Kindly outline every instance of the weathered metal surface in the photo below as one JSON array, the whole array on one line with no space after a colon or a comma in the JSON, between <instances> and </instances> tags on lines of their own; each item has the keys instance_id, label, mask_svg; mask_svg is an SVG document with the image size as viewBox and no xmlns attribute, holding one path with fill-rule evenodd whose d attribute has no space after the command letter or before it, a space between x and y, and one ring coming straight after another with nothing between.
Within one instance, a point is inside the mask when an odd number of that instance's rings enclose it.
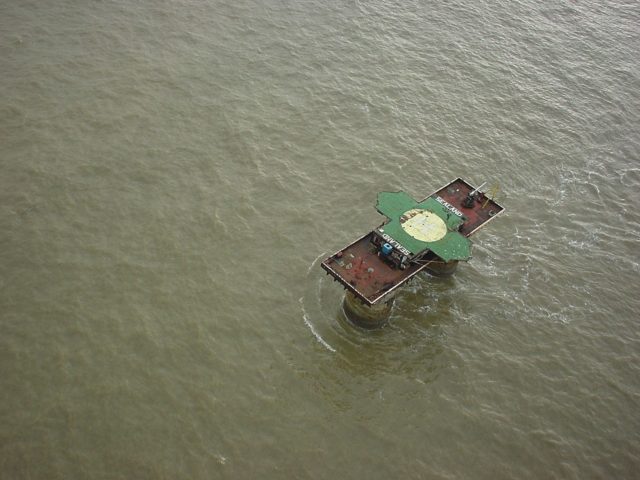
<instances>
[{"instance_id":1,"label":"weathered metal surface","mask_svg":"<svg viewBox=\"0 0 640 480\"><path fill-rule=\"evenodd\" d=\"M487 198L483 192L478 192L475 200L471 208L466 208L462 205L465 199L474 189L474 187L459 177L430 196L435 198L439 197L446 202L461 211L466 218L464 222L461 226L459 232L468 238L494 218L503 212L504 208L492 199ZM486 201L486 206L483 207Z\"/></svg>"},{"instance_id":2,"label":"weathered metal surface","mask_svg":"<svg viewBox=\"0 0 640 480\"><path fill-rule=\"evenodd\" d=\"M373 305L389 298L394 291L432 263L435 267L444 260L428 247L434 242L422 241L406 231L404 225L412 218L401 219L402 214L414 209L431 211L435 203L445 216L439 216L448 227L457 221L459 236L465 240L491 220L504 211L504 208L485 196L482 192L478 192L469 208L462 204L474 187L459 177L418 203L404 192L389 196L382 203L382 212L380 198L377 206L379 211L389 217L394 216L397 223L390 226L392 219L376 229L384 234L391 228L393 233L408 243L407 253L411 253L409 246L421 248L419 244L426 245L429 251L421 257L418 262L411 263L404 269L394 267L378 254L378 247L372 243L372 238L378 234L375 230L365 235L346 247L330 256L322 262L321 266L357 298L367 305ZM418 245L411 244L412 240L418 241Z\"/></svg>"},{"instance_id":3,"label":"weathered metal surface","mask_svg":"<svg viewBox=\"0 0 640 480\"><path fill-rule=\"evenodd\" d=\"M372 305L388 294L401 284L423 269L424 265L413 264L404 270L394 268L377 255L377 250L370 240L373 233L369 233L344 249L331 256L322 262L322 267L346 288L367 304Z\"/></svg>"}]
</instances>

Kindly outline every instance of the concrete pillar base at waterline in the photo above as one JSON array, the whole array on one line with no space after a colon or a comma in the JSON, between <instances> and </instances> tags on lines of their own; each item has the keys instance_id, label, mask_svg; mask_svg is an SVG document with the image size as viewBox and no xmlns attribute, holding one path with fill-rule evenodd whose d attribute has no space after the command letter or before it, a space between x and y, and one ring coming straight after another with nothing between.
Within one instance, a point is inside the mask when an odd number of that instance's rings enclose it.
<instances>
[{"instance_id":1,"label":"concrete pillar base at waterline","mask_svg":"<svg viewBox=\"0 0 640 480\"><path fill-rule=\"evenodd\" d=\"M456 270L459 262L456 260L447 262L441 261L433 261L429 263L425 269L428 273L434 276L443 277L449 276L453 274Z\"/></svg>"},{"instance_id":2,"label":"concrete pillar base at waterline","mask_svg":"<svg viewBox=\"0 0 640 480\"><path fill-rule=\"evenodd\" d=\"M343 307L345 314L350 321L356 325L365 328L371 329L378 328L386 324L391 312L394 301L393 298L372 306L368 306L361 301L350 292L346 292L343 302Z\"/></svg>"}]
</instances>

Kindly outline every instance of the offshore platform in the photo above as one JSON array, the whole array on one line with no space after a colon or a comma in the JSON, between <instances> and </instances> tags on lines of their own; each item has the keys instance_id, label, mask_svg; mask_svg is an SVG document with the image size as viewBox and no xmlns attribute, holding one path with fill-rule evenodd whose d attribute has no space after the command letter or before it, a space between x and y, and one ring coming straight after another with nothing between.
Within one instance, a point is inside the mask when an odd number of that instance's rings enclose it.
<instances>
[{"instance_id":1,"label":"offshore platform","mask_svg":"<svg viewBox=\"0 0 640 480\"><path fill-rule=\"evenodd\" d=\"M322 268L348 290L344 303L345 313L363 327L376 327L389 314L397 289L423 270L435 275L447 275L453 273L460 261L468 261L471 257L471 242L468 238L505 210L494 199L498 186L487 194L481 190L484 184L476 188L458 177L421 201L417 201L404 192L382 192L378 194L376 210L387 218L383 224L327 258L321 264Z\"/></svg>"}]
</instances>

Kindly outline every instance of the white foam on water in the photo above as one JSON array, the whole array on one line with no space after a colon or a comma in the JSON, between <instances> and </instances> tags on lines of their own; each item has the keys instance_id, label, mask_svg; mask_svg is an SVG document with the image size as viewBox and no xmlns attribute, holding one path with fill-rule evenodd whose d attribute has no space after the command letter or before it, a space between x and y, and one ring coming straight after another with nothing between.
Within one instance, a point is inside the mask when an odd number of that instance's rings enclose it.
<instances>
[{"instance_id":1,"label":"white foam on water","mask_svg":"<svg viewBox=\"0 0 640 480\"><path fill-rule=\"evenodd\" d=\"M318 341L321 344L330 351L335 353L336 349L333 347L326 341L321 336L314 327L312 323L311 323L305 310L302 296L299 300L303 311L303 318L304 322Z\"/></svg>"}]
</instances>

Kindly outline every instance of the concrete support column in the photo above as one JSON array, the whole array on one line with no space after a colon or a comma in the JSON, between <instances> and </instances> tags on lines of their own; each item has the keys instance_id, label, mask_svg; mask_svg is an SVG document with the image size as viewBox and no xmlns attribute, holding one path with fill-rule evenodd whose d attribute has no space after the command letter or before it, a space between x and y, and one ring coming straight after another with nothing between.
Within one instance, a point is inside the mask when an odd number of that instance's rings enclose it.
<instances>
[{"instance_id":1,"label":"concrete support column","mask_svg":"<svg viewBox=\"0 0 640 480\"><path fill-rule=\"evenodd\" d=\"M371 306L366 305L350 292L346 292L343 302L343 309L348 319L354 324L363 328L372 329L381 327L387 322L391 312L394 301L393 297L381 303Z\"/></svg>"},{"instance_id":2,"label":"concrete support column","mask_svg":"<svg viewBox=\"0 0 640 480\"><path fill-rule=\"evenodd\" d=\"M431 261L425 269L428 273L432 275L441 277L448 276L452 275L456 270L459 262L456 260L448 262L440 261Z\"/></svg>"}]
</instances>

